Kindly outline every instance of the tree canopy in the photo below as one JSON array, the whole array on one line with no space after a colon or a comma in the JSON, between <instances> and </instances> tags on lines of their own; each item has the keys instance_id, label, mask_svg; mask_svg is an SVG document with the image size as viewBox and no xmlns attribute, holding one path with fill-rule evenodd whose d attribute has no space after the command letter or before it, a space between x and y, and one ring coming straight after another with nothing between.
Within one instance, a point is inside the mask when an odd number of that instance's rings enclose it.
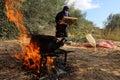
<instances>
[{"instance_id":1,"label":"tree canopy","mask_svg":"<svg viewBox=\"0 0 120 80\"><path fill-rule=\"evenodd\" d=\"M104 32L105 36L106 36L111 39L113 39L113 38L117 40L120 40L119 35L120 37L120 31L119 33L120 29L120 14L119 13L117 14L110 14L108 17L106 22L105 23L105 28Z\"/></svg>"}]
</instances>

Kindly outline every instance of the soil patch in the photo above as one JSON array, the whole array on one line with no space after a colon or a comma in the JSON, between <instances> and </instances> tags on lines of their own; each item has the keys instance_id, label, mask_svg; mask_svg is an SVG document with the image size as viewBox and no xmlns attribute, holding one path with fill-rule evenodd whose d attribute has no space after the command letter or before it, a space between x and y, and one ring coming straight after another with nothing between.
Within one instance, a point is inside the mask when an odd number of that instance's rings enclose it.
<instances>
[{"instance_id":1,"label":"soil patch","mask_svg":"<svg viewBox=\"0 0 120 80\"><path fill-rule=\"evenodd\" d=\"M59 76L59 80L120 80L120 50L116 50L104 48L97 48L96 52L95 50L94 52L94 48L90 48L76 47L66 45L62 47L62 49L66 49L64 50L69 51L67 61L68 62L66 68L67 73L63 75ZM21 51L19 44L20 43L16 40L12 40L14 41L1 41L0 44L0 80L36 80L31 77L31 76L35 76L32 74L28 72L30 71L26 71L22 65L22 62L19 61L14 58L11 57L12 52L13 53L17 53Z\"/></svg>"}]
</instances>

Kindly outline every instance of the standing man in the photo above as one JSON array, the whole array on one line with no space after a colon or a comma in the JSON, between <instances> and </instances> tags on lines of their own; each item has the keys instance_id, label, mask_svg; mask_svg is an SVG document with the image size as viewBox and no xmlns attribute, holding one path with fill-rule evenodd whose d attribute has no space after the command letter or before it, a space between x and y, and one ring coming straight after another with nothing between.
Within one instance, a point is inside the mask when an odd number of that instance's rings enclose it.
<instances>
[{"instance_id":1,"label":"standing man","mask_svg":"<svg viewBox=\"0 0 120 80\"><path fill-rule=\"evenodd\" d=\"M56 34L55 35L60 42L61 40L66 39L64 38L68 36L66 29L68 25L67 26L67 22L66 24L62 19L66 16L69 16L68 9L69 11L69 7L68 6L64 6L62 11L61 11L58 13L57 14L55 18L56 26Z\"/></svg>"}]
</instances>

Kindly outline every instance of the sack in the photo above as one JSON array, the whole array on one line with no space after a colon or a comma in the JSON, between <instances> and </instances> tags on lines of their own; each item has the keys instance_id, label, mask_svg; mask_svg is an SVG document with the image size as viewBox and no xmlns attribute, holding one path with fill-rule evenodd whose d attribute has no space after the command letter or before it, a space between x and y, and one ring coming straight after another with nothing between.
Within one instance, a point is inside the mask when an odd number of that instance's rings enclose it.
<instances>
[{"instance_id":1,"label":"sack","mask_svg":"<svg viewBox=\"0 0 120 80\"><path fill-rule=\"evenodd\" d=\"M86 38L91 45L91 46L96 47L96 42L92 35L91 34L87 34L86 37Z\"/></svg>"}]
</instances>

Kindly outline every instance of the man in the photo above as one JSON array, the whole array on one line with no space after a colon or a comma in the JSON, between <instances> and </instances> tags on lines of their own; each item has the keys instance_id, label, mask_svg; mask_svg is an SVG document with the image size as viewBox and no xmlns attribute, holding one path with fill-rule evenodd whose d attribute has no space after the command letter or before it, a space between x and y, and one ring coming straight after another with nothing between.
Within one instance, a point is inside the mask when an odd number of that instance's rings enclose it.
<instances>
[{"instance_id":1,"label":"man","mask_svg":"<svg viewBox=\"0 0 120 80\"><path fill-rule=\"evenodd\" d=\"M68 36L66 30L67 26L67 22L66 24L62 19L66 16L69 16L68 9L69 11L69 7L67 6L65 6L64 5L63 10L58 13L57 14L55 18L56 26L56 35L55 35L59 41L60 40L64 39L66 39L64 38Z\"/></svg>"}]
</instances>

